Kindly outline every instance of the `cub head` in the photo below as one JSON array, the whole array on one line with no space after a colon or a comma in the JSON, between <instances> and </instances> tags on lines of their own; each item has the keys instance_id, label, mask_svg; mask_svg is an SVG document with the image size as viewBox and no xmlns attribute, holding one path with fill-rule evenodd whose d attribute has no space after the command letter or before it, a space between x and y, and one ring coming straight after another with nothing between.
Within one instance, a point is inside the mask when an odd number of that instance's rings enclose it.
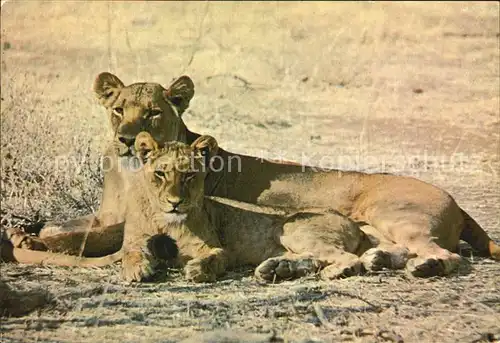
<instances>
[{"instance_id":1,"label":"cub head","mask_svg":"<svg viewBox=\"0 0 500 343\"><path fill-rule=\"evenodd\" d=\"M115 135L115 145L120 156L132 156L135 139L138 133L146 130L157 142L178 141L185 141L185 127L181 117L182 113L186 110L194 94L194 84L188 76L183 76L178 79L169 87L165 89L158 83L137 83L126 86L117 76L104 72L97 76L93 88L96 97L106 109Z\"/></svg>"},{"instance_id":2,"label":"cub head","mask_svg":"<svg viewBox=\"0 0 500 343\"><path fill-rule=\"evenodd\" d=\"M204 193L204 180L209 168L207 161L217 152L217 142L212 136L202 136L191 145L180 142L167 142L161 149L149 133L143 131L137 135L135 142L136 155L144 162L144 171L145 189L155 212L160 212L168 222L181 221L187 217L187 213L194 210L202 209Z\"/></svg>"}]
</instances>

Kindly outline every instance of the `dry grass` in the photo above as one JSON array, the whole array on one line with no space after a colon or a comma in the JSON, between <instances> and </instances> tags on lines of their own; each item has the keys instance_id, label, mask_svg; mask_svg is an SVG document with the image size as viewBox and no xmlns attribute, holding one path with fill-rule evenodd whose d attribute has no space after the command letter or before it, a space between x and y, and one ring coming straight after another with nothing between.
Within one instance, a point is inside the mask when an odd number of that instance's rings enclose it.
<instances>
[{"instance_id":1,"label":"dry grass","mask_svg":"<svg viewBox=\"0 0 500 343\"><path fill-rule=\"evenodd\" d=\"M93 99L90 89L94 76L105 69L115 73L127 83L146 80L168 84L176 75L189 74L196 83L196 95L184 119L191 129L216 136L223 148L242 153L299 160L306 151L308 162L346 169L391 172L415 176L445 188L496 238L500 240L500 98L499 5L495 3L279 3L41 2L11 1L2 7L1 120L1 224L21 225L49 218L60 220L97 210L102 184L98 160L109 136L106 116ZM241 271L214 285L187 285L175 272L166 283L131 285L120 282L116 266L92 270L1 265L2 279L22 290L45 288L55 297L51 305L26 317L2 319L0 333L2 341L99 342L178 341L196 332L228 327L263 334L266 341L273 331L287 342L312 341L339 341L471 342L488 333L499 335L500 303L500 264L471 257L470 264L451 277L426 280L408 279L404 273L384 273L327 283L313 279L266 286L255 283L249 271ZM77 164L54 171L52 167L64 160Z\"/></svg>"}]
</instances>

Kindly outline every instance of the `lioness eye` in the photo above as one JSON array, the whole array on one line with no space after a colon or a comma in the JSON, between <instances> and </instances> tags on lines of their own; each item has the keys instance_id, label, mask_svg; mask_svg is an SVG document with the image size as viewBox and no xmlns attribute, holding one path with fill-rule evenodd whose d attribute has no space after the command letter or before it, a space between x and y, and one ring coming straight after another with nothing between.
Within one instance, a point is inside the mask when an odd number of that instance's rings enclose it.
<instances>
[{"instance_id":1,"label":"lioness eye","mask_svg":"<svg viewBox=\"0 0 500 343\"><path fill-rule=\"evenodd\" d=\"M155 170L154 175L157 177L162 179L165 178L165 173L163 171L159 170Z\"/></svg>"},{"instance_id":2,"label":"lioness eye","mask_svg":"<svg viewBox=\"0 0 500 343\"><path fill-rule=\"evenodd\" d=\"M123 116L123 108L119 107L115 107L113 110L114 113L119 116Z\"/></svg>"}]
</instances>

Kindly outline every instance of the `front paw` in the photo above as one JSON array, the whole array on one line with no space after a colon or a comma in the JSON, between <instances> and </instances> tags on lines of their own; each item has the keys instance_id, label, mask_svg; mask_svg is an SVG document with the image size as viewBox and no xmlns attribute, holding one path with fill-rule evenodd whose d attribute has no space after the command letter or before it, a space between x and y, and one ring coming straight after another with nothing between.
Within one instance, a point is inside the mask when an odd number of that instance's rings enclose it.
<instances>
[{"instance_id":1,"label":"front paw","mask_svg":"<svg viewBox=\"0 0 500 343\"><path fill-rule=\"evenodd\" d=\"M15 248L19 248L31 250L46 251L48 250L46 245L43 240L38 237L32 236L25 232L19 228L6 228L4 234L4 239L9 240Z\"/></svg>"},{"instance_id":2,"label":"front paw","mask_svg":"<svg viewBox=\"0 0 500 343\"><path fill-rule=\"evenodd\" d=\"M209 269L207 261L200 259L193 259L188 262L184 268L185 272L185 276L187 280L195 282L213 282L216 280L216 276L214 272Z\"/></svg>"},{"instance_id":3,"label":"front paw","mask_svg":"<svg viewBox=\"0 0 500 343\"><path fill-rule=\"evenodd\" d=\"M151 277L154 273L154 268L156 264L153 258L147 254L143 252L137 252L125 252L122 261L122 275L125 281L130 282L138 282L145 281Z\"/></svg>"},{"instance_id":4,"label":"front paw","mask_svg":"<svg viewBox=\"0 0 500 343\"><path fill-rule=\"evenodd\" d=\"M356 260L355 259L348 261L344 261L340 263L332 264L324 268L321 272L321 277L325 280L329 280L345 278L349 277L363 274L365 272L365 268L361 260Z\"/></svg>"}]
</instances>

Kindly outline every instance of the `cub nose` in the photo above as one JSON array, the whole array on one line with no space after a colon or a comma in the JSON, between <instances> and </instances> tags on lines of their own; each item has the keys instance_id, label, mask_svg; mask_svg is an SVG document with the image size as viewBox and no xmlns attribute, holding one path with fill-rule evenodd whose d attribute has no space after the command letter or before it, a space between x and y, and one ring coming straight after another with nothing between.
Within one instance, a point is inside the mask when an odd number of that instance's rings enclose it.
<instances>
[{"instance_id":1,"label":"cub nose","mask_svg":"<svg viewBox=\"0 0 500 343\"><path fill-rule=\"evenodd\" d=\"M134 145L135 141L135 137L131 137L121 136L118 139L119 141L128 147L130 147Z\"/></svg>"}]
</instances>

